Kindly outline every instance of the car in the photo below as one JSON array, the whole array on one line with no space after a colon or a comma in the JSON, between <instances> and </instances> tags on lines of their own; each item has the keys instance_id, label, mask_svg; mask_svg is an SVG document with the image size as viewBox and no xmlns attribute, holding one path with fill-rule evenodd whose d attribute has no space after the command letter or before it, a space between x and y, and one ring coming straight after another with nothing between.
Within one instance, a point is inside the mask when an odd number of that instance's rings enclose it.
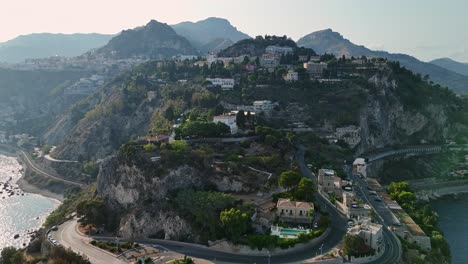
<instances>
[{"instance_id":1,"label":"car","mask_svg":"<svg viewBox=\"0 0 468 264\"><path fill-rule=\"evenodd\" d=\"M379 202L383 201L379 198L375 198L374 201Z\"/></svg>"},{"instance_id":2,"label":"car","mask_svg":"<svg viewBox=\"0 0 468 264\"><path fill-rule=\"evenodd\" d=\"M368 190L373 190L372 187L368 186L365 188Z\"/></svg>"},{"instance_id":3,"label":"car","mask_svg":"<svg viewBox=\"0 0 468 264\"><path fill-rule=\"evenodd\" d=\"M318 228L318 224L316 223L314 223L313 227L316 228Z\"/></svg>"},{"instance_id":4,"label":"car","mask_svg":"<svg viewBox=\"0 0 468 264\"><path fill-rule=\"evenodd\" d=\"M53 231L57 231L58 229L58 227L56 226L54 226L50 229Z\"/></svg>"}]
</instances>

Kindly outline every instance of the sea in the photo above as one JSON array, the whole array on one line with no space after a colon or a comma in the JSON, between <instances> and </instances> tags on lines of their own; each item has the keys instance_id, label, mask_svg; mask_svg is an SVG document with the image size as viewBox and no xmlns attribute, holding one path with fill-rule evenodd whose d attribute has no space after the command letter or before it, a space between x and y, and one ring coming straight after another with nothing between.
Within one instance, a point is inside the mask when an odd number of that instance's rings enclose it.
<instances>
[{"instance_id":1,"label":"sea","mask_svg":"<svg viewBox=\"0 0 468 264\"><path fill-rule=\"evenodd\" d=\"M452 196L445 196L442 198L431 202L432 207L439 214L439 226L442 230L450 246L452 255L452 264L463 264L468 263L468 240L468 194L464 194L456 197Z\"/></svg>"},{"instance_id":2,"label":"sea","mask_svg":"<svg viewBox=\"0 0 468 264\"><path fill-rule=\"evenodd\" d=\"M24 192L18 187L17 182L22 175L22 167L14 157L8 157L0 154L0 249L10 246L21 248L27 245L30 241L31 237L31 233L41 227L48 215L59 206L60 202L57 200L34 194Z\"/></svg>"}]
</instances>

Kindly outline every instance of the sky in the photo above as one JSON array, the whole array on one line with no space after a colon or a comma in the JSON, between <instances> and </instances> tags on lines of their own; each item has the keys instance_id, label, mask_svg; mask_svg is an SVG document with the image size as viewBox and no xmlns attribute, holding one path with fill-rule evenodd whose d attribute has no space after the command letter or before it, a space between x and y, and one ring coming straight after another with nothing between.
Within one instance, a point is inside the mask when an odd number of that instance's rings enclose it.
<instances>
[{"instance_id":1,"label":"sky","mask_svg":"<svg viewBox=\"0 0 468 264\"><path fill-rule=\"evenodd\" d=\"M210 17L219 17L226 18L241 31L252 36L270 34L287 35L296 40L305 35L315 31L330 28L340 33L346 38L357 44L371 48L397 53L407 53L425 61L443 57L448 57L468 63L468 0L286 0L158 0L82 0L78 1L62 0L0 0L0 43L20 35L48 32L53 33L113 33L143 25L152 19L171 24L187 21L197 21Z\"/></svg>"}]
</instances>

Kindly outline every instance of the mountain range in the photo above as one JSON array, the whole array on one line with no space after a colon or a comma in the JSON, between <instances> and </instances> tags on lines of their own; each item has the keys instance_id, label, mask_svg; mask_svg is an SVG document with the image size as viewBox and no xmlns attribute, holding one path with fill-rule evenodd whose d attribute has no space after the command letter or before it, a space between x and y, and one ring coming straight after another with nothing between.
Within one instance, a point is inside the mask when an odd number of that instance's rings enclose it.
<instances>
[{"instance_id":1,"label":"mountain range","mask_svg":"<svg viewBox=\"0 0 468 264\"><path fill-rule=\"evenodd\" d=\"M22 62L26 59L32 59L48 57L59 55L60 56L71 57L80 55L92 49L105 45L114 35L96 34L62 34L38 33L36 34L24 35L8 41L0 43L0 62L17 63Z\"/></svg>"},{"instance_id":2,"label":"mountain range","mask_svg":"<svg viewBox=\"0 0 468 264\"><path fill-rule=\"evenodd\" d=\"M449 58L442 58L431 61L429 62L431 63L439 66L466 76L468 76L468 63L466 63L458 62Z\"/></svg>"},{"instance_id":3,"label":"mountain range","mask_svg":"<svg viewBox=\"0 0 468 264\"><path fill-rule=\"evenodd\" d=\"M468 76L459 73L445 68L435 64L421 61L409 55L391 53L383 51L377 51L371 50L363 46L357 45L346 39L340 34L329 29L325 30L319 31L307 35L298 40L297 44L304 47L311 48L320 54L327 53L332 53L338 56L358 56L379 57L383 57L393 61L399 61L401 65L413 71L422 75L429 75L431 80L441 85L449 87L458 93L468 93Z\"/></svg>"},{"instance_id":4,"label":"mountain range","mask_svg":"<svg viewBox=\"0 0 468 264\"><path fill-rule=\"evenodd\" d=\"M196 51L188 40L184 37L177 34L171 27L164 23L161 23L155 20L152 20L144 26L133 29L125 30L110 40L109 43L95 51L97 53L109 57L119 58L140 57L146 57L152 59L159 59L180 54L195 54Z\"/></svg>"},{"instance_id":5,"label":"mountain range","mask_svg":"<svg viewBox=\"0 0 468 264\"><path fill-rule=\"evenodd\" d=\"M188 39L192 44L196 48L201 52L205 53L211 51L219 51L233 44L234 43L244 39L250 39L250 36L240 31L229 22L227 19L211 17L197 22L183 22L171 26L178 34Z\"/></svg>"}]
</instances>

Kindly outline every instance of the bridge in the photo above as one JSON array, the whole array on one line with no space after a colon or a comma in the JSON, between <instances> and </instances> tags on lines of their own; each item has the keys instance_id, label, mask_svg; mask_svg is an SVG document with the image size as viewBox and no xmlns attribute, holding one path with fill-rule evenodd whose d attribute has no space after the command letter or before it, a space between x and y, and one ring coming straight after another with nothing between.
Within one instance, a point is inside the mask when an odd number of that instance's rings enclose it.
<instances>
[{"instance_id":1,"label":"bridge","mask_svg":"<svg viewBox=\"0 0 468 264\"><path fill-rule=\"evenodd\" d=\"M375 152L364 155L367 164L392 156L405 155L411 154L412 155L422 155L438 153L445 151L451 151L452 149L445 146L423 145L418 146L412 146L396 149L385 149L380 152Z\"/></svg>"}]
</instances>

